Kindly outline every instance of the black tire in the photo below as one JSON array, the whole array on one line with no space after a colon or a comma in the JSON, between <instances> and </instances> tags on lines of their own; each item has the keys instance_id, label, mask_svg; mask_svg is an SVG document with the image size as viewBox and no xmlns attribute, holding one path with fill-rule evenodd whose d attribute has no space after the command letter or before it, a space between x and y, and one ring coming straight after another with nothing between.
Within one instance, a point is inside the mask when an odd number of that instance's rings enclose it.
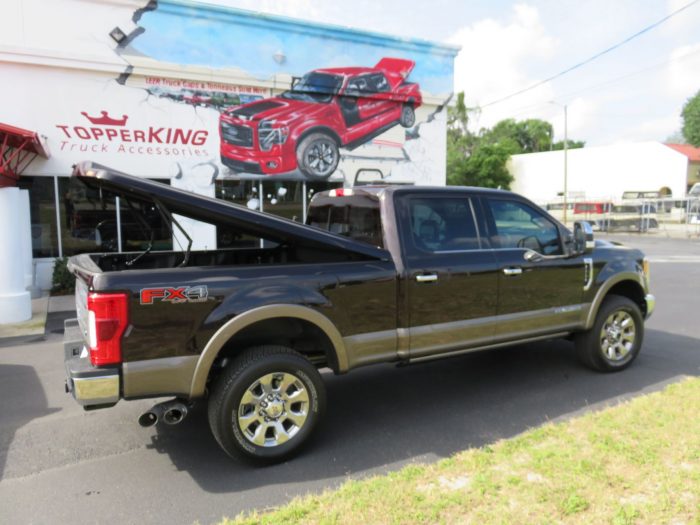
<instances>
[{"instance_id":1,"label":"black tire","mask_svg":"<svg viewBox=\"0 0 700 525\"><path fill-rule=\"evenodd\" d=\"M613 372L620 371L626 368L632 363L639 353L643 342L644 332L644 321L639 306L625 296L609 295L603 302L599 310L595 321L591 329L576 336L575 343L577 354L580 361L588 367L601 372Z\"/></svg>"},{"instance_id":2,"label":"black tire","mask_svg":"<svg viewBox=\"0 0 700 525\"><path fill-rule=\"evenodd\" d=\"M260 463L273 463L287 459L294 455L307 440L317 425L325 408L326 397L324 384L318 371L308 360L288 347L270 345L248 349L226 367L215 383L208 401L208 418L213 435L224 451L234 459L243 459ZM260 380L274 375L279 380L293 378L300 383L290 383L283 393L281 384L274 390L274 378L266 391ZM267 401L269 393L282 394L287 401ZM252 436L257 436L259 442L261 434L265 444L255 444ZM299 401L299 393L306 394L308 402ZM274 409L277 416L268 418L267 410ZM239 421L243 418L251 423L243 427ZM303 418L303 422L298 426L292 420L293 416L298 421ZM259 398L254 396L260 391L263 395ZM267 403L265 410L259 403ZM255 400L245 404L244 399ZM280 434L280 424L284 431Z\"/></svg>"},{"instance_id":3,"label":"black tire","mask_svg":"<svg viewBox=\"0 0 700 525\"><path fill-rule=\"evenodd\" d=\"M410 128L414 126L416 118L415 115L415 111L412 105L408 104L404 104L402 107L401 113L399 121L400 125L405 128Z\"/></svg>"},{"instance_id":4,"label":"black tire","mask_svg":"<svg viewBox=\"0 0 700 525\"><path fill-rule=\"evenodd\" d=\"M326 133L320 132L308 134L298 145L296 152L298 169L309 179L315 181L325 181L334 173L338 165L340 157L338 144L335 139Z\"/></svg>"}]
</instances>

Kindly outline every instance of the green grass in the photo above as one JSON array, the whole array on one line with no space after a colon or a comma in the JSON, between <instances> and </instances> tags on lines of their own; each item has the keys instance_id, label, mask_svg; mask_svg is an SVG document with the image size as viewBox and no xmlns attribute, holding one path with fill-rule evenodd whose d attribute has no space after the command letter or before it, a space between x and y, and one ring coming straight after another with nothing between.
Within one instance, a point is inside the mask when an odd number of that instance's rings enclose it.
<instances>
[{"instance_id":1,"label":"green grass","mask_svg":"<svg viewBox=\"0 0 700 525\"><path fill-rule=\"evenodd\" d=\"M663 391L636 398L620 405L557 424L548 424L515 437L478 449L471 449L431 465L411 465L388 475L349 481L336 490L296 499L280 509L266 513L243 515L221 522L227 525L262 524L410 524L415 523L444 524L491 523L495 524L556 523L591 524L700 524L700 379L693 378L670 386Z\"/></svg>"}]
</instances>

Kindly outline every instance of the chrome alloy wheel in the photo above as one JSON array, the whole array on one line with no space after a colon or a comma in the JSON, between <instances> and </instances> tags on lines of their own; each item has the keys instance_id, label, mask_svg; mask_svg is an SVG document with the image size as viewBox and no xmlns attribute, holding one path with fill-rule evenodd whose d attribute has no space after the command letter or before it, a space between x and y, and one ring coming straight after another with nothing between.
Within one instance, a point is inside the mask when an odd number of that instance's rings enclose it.
<instances>
[{"instance_id":1,"label":"chrome alloy wheel","mask_svg":"<svg viewBox=\"0 0 700 525\"><path fill-rule=\"evenodd\" d=\"M402 126L408 128L412 127L415 123L415 112L413 108L408 105L404 105L401 110L400 122Z\"/></svg>"},{"instance_id":2,"label":"chrome alloy wheel","mask_svg":"<svg viewBox=\"0 0 700 525\"><path fill-rule=\"evenodd\" d=\"M622 361L634 347L636 332L634 319L629 313L623 310L617 310L608 316L602 327L600 334L600 339L601 347L604 357L612 361Z\"/></svg>"},{"instance_id":3,"label":"chrome alloy wheel","mask_svg":"<svg viewBox=\"0 0 700 525\"><path fill-rule=\"evenodd\" d=\"M309 148L306 154L306 164L313 173L318 176L325 176L330 174L334 169L336 162L336 150L335 145L331 139L316 140Z\"/></svg>"},{"instance_id":4,"label":"chrome alloy wheel","mask_svg":"<svg viewBox=\"0 0 700 525\"><path fill-rule=\"evenodd\" d=\"M291 373L281 372L274 372L260 378L247 388L240 401L237 417L238 424L244 436L253 444L264 447L273 447L283 444L295 436L304 425L309 414L309 395L307 389L300 379Z\"/></svg>"}]
</instances>

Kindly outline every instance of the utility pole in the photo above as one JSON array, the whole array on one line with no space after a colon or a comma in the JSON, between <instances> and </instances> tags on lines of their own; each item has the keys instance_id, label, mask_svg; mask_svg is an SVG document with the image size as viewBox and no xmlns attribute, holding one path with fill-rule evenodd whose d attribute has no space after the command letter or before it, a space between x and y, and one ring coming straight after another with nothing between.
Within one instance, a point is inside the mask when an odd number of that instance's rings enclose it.
<instances>
[{"instance_id":1,"label":"utility pole","mask_svg":"<svg viewBox=\"0 0 700 525\"><path fill-rule=\"evenodd\" d=\"M564 174L564 184L563 207L564 205L563 214L563 221L566 226L567 222L567 205L568 183L568 126L567 105L564 105Z\"/></svg>"},{"instance_id":2,"label":"utility pole","mask_svg":"<svg viewBox=\"0 0 700 525\"><path fill-rule=\"evenodd\" d=\"M552 100L548 102L550 103L564 108L564 178L563 201L563 221L566 226L567 223L567 211L568 177L568 105L559 103Z\"/></svg>"}]
</instances>

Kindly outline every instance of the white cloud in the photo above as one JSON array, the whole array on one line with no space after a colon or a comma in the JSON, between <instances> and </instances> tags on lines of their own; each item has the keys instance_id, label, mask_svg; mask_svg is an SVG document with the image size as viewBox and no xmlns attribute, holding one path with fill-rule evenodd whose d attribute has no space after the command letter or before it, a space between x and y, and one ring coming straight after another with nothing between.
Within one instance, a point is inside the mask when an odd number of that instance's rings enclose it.
<instances>
[{"instance_id":1,"label":"white cloud","mask_svg":"<svg viewBox=\"0 0 700 525\"><path fill-rule=\"evenodd\" d=\"M671 61L668 66L666 74L666 87L670 96L675 97L691 97L700 87L700 43L688 45L677 48L672 51L670 57Z\"/></svg>"},{"instance_id":2,"label":"white cloud","mask_svg":"<svg viewBox=\"0 0 700 525\"><path fill-rule=\"evenodd\" d=\"M537 8L524 4L517 4L512 9L510 21L504 22L489 17L461 29L449 40L463 48L455 62L455 91L464 91L467 103L471 105L483 105L534 83L537 79L530 77L525 70L525 64L535 59L546 60L554 54L558 41L545 33ZM525 107L552 99L552 87L546 84L527 93L485 109L480 118L480 125L488 126L501 119L510 116Z\"/></svg>"},{"instance_id":3,"label":"white cloud","mask_svg":"<svg viewBox=\"0 0 700 525\"><path fill-rule=\"evenodd\" d=\"M678 115L670 115L666 116L654 118L638 123L631 127L621 130L616 134L616 138L610 143L615 144L653 140L662 141L680 128L680 119Z\"/></svg>"}]
</instances>

